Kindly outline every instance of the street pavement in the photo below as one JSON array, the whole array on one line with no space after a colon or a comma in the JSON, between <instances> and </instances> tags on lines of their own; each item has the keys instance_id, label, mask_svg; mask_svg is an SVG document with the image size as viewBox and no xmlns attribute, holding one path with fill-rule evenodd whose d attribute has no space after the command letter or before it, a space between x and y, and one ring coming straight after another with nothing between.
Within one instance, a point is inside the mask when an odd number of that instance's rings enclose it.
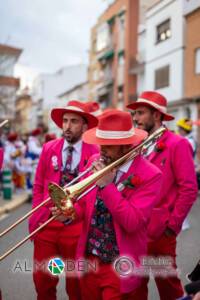
<instances>
[{"instance_id":1,"label":"street pavement","mask_svg":"<svg viewBox=\"0 0 200 300\"><path fill-rule=\"evenodd\" d=\"M29 241L22 246L8 257L3 260L0 264L0 288L2 292L2 300L36 300L36 295L34 289L31 272L32 272L32 262L33 248L32 243ZM200 257L200 220L200 200L198 199L189 216L190 225L191 225L190 229L181 233L178 240L178 265L183 283L186 283L185 275L193 269ZM22 239L28 232L27 221L25 221L1 239L0 248L0 253L3 254L6 249L7 249L16 242ZM24 203L24 204L10 213L6 214L0 216L0 231L1 231L27 212L32 206L28 203ZM58 300L66 300L65 287L64 278L61 278L58 288ZM149 290L149 300L159 300L159 298L154 283L150 281Z\"/></svg>"}]
</instances>

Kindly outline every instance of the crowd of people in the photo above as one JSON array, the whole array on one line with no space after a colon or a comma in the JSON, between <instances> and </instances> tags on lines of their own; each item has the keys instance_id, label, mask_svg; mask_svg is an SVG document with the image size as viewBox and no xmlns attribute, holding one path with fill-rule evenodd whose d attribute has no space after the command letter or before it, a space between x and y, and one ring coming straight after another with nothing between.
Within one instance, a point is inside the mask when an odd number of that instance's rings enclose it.
<instances>
[{"instance_id":1,"label":"crowd of people","mask_svg":"<svg viewBox=\"0 0 200 300\"><path fill-rule=\"evenodd\" d=\"M126 106L132 113L111 108L101 112L97 103L83 103L79 101L71 101L64 107L51 110L51 119L62 131L62 137L53 139L41 146L36 143L36 138L33 131L25 146L16 136L14 140L5 143L4 164L16 171L19 166L29 174L35 159L37 164L33 187L33 208L49 197L49 185L52 181L63 188L89 166L91 167L88 176L103 169L130 152L158 130L162 130L162 133L155 143L143 148L123 164L98 177L94 188L79 201L74 200L67 206L63 200L62 209L55 206L53 200L35 212L29 219L29 231L33 231L53 216L58 217L46 226L33 237L34 255L33 254L34 266L33 278L38 300L55 300L59 278L39 268L38 265L46 264L47 270L49 260L58 256L65 261L78 262L83 260L95 263L98 267L95 271L81 272L66 272L66 292L70 300L148 300L148 284L150 273L154 277L161 300L175 300L184 296L184 290L177 272L176 259L176 251L177 237L190 210L197 198L198 188L194 160L194 155L198 152L197 145L192 136L192 120L184 119L177 123L179 134L170 131L165 124L175 118L167 112L167 99L162 95L151 90L141 93L137 101ZM127 260L133 264L132 272L126 274ZM20 149L24 162L23 169L17 153ZM158 262L163 258L164 264L152 265L152 258ZM121 258L125 265L125 274L123 265L117 269Z\"/></svg>"},{"instance_id":2,"label":"crowd of people","mask_svg":"<svg viewBox=\"0 0 200 300\"><path fill-rule=\"evenodd\" d=\"M23 190L27 190L31 197L34 178L35 171L37 166L39 157L42 150L42 144L56 138L56 134L43 134L42 129L36 128L25 136L21 136L18 132L11 131L7 134L2 133L0 139L0 148L2 152L2 170L9 170L11 173L13 191L18 193ZM2 172L1 174L1 183L2 181Z\"/></svg>"}]
</instances>

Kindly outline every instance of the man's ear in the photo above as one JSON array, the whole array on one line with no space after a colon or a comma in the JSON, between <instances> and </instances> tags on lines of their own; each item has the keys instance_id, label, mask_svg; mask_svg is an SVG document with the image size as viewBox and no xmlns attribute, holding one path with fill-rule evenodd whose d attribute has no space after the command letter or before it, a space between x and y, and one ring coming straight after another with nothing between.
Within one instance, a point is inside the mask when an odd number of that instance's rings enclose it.
<instances>
[{"instance_id":1,"label":"man's ear","mask_svg":"<svg viewBox=\"0 0 200 300\"><path fill-rule=\"evenodd\" d=\"M86 130L88 130L88 125L85 123L84 122L82 129L83 134Z\"/></svg>"},{"instance_id":2,"label":"man's ear","mask_svg":"<svg viewBox=\"0 0 200 300\"><path fill-rule=\"evenodd\" d=\"M153 114L154 116L154 120L157 121L161 121L162 119L162 113L157 110L155 110Z\"/></svg>"}]
</instances>

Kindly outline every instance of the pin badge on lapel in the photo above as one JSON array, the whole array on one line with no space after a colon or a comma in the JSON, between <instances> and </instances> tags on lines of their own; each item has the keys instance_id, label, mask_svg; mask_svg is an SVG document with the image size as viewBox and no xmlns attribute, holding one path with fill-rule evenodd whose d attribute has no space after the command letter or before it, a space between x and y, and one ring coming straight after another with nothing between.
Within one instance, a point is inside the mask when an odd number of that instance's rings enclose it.
<instances>
[{"instance_id":1,"label":"pin badge on lapel","mask_svg":"<svg viewBox=\"0 0 200 300\"><path fill-rule=\"evenodd\" d=\"M58 159L57 156L52 156L51 161L52 161L52 165L54 169L54 171L58 171L59 169L58 163Z\"/></svg>"}]
</instances>

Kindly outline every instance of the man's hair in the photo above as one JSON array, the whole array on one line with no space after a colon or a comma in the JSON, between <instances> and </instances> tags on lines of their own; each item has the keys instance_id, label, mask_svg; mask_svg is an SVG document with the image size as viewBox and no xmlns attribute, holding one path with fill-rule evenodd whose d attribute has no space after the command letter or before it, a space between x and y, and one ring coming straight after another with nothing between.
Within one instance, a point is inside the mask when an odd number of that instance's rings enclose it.
<instances>
[{"instance_id":1,"label":"man's hair","mask_svg":"<svg viewBox=\"0 0 200 300\"><path fill-rule=\"evenodd\" d=\"M149 107L149 108L153 115L154 112L159 112L160 114L160 121L162 122L164 119L164 114L163 114L159 111L156 109L152 107Z\"/></svg>"}]
</instances>

